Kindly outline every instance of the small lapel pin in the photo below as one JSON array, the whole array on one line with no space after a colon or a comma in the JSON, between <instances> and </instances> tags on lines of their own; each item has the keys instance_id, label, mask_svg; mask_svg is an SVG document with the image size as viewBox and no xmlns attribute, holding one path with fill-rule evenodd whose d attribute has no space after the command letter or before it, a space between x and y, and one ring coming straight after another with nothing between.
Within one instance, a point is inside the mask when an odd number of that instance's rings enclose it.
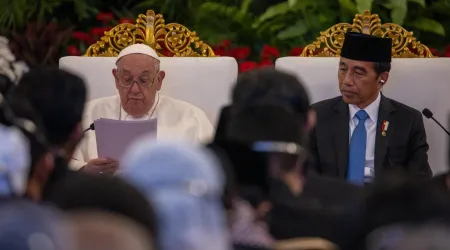
<instances>
[{"instance_id":1,"label":"small lapel pin","mask_svg":"<svg viewBox=\"0 0 450 250\"><path fill-rule=\"evenodd\" d=\"M389 123L388 121L383 121L382 126L382 136L386 136L386 133L388 129Z\"/></svg>"}]
</instances>

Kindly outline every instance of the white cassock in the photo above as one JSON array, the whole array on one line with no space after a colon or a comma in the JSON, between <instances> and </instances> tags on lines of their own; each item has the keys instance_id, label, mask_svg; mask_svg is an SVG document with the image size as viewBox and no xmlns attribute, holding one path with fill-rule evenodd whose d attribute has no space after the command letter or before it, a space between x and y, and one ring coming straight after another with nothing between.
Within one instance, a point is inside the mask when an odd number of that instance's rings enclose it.
<instances>
[{"instance_id":1,"label":"white cassock","mask_svg":"<svg viewBox=\"0 0 450 250\"><path fill-rule=\"evenodd\" d=\"M97 99L87 104L83 122L84 128L88 128L96 119L103 118L119 120L145 120L157 118L157 138L172 139L188 141L194 143L201 143L206 142L212 138L214 131L211 123L204 112L195 106L186 102L178 100L162 95L157 94L154 107L150 110L146 116L136 119L127 114L123 109L120 103L120 96L115 96ZM70 164L71 169L77 170L86 165L86 162L92 159L98 158L95 131L88 131L75 152L73 158Z\"/></svg>"}]
</instances>

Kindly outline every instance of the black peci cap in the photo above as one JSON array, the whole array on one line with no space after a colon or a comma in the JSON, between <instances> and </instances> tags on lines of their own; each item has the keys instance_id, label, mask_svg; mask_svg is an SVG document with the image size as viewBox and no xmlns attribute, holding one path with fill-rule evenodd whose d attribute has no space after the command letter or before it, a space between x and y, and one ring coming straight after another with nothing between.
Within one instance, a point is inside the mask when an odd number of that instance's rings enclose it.
<instances>
[{"instance_id":1,"label":"black peci cap","mask_svg":"<svg viewBox=\"0 0 450 250\"><path fill-rule=\"evenodd\" d=\"M345 38L341 52L340 56L346 58L354 60L362 61L379 62L391 62L392 52L392 38L385 38L354 32L346 32Z\"/></svg>"}]
</instances>

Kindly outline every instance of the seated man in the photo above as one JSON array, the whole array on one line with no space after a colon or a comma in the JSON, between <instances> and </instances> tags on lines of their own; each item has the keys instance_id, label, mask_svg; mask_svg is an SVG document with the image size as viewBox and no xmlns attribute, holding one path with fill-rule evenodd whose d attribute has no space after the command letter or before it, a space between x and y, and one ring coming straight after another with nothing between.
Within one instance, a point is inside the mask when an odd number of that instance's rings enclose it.
<instances>
[{"instance_id":1,"label":"seated man","mask_svg":"<svg viewBox=\"0 0 450 250\"><path fill-rule=\"evenodd\" d=\"M380 91L388 80L391 63L392 41L388 38L383 38L357 33L350 32L346 34L340 58L338 76L339 86L342 96L322 101L312 105L317 114L317 125L311 136L310 147L316 171L321 175L337 177L359 184L372 182L375 176L379 176L390 170L400 167L418 176L430 176L431 172L428 162L427 152L429 147L426 141L426 135L421 113L414 109L403 104L385 97Z\"/></svg>"},{"instance_id":2,"label":"seated man","mask_svg":"<svg viewBox=\"0 0 450 250\"><path fill-rule=\"evenodd\" d=\"M158 123L157 138L170 138L187 140L193 142L200 142L208 139L212 136L213 128L205 113L198 108L188 103L158 94L165 76L165 71L160 70L160 63L157 53L147 45L141 44L134 44L121 51L116 62L117 68L112 70L119 95L110 97L101 98L93 101L88 105L84 119L85 127L88 128L91 123L100 118L105 118L119 120L146 120L156 118ZM98 158L95 133L89 131L81 143L71 164L74 169L82 169L92 172L114 172L118 164L117 159L106 159Z\"/></svg>"}]
</instances>

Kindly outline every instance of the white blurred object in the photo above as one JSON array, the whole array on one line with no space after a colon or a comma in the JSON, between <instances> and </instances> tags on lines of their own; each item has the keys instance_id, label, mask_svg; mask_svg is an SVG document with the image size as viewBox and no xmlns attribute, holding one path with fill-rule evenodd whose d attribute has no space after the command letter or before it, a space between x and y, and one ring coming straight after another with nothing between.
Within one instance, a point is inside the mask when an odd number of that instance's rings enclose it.
<instances>
[{"instance_id":1,"label":"white blurred object","mask_svg":"<svg viewBox=\"0 0 450 250\"><path fill-rule=\"evenodd\" d=\"M0 196L12 195L20 196L24 194L26 189L30 164L29 145L25 137L19 129L12 127L8 127L1 125L0 126Z\"/></svg>"},{"instance_id":2,"label":"white blurred object","mask_svg":"<svg viewBox=\"0 0 450 250\"><path fill-rule=\"evenodd\" d=\"M29 70L29 69L25 62L20 61L16 61L16 59L9 47L9 40L4 37L0 37L0 73L8 77L12 82L17 83L21 76Z\"/></svg>"}]
</instances>

